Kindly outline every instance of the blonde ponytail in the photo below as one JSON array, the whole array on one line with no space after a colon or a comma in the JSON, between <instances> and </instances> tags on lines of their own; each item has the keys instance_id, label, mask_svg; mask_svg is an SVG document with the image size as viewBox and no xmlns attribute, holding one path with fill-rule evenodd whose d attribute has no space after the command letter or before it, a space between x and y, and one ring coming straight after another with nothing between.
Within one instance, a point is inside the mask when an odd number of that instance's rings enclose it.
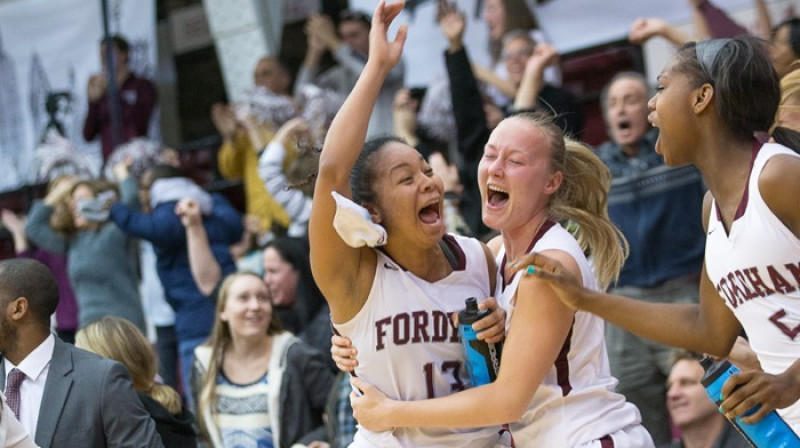
<instances>
[{"instance_id":1,"label":"blonde ponytail","mask_svg":"<svg viewBox=\"0 0 800 448\"><path fill-rule=\"evenodd\" d=\"M619 229L610 221L607 210L608 194L611 184L611 175L609 169L594 153L589 147L577 141L565 137L551 116L539 113L521 113L511 118L524 120L542 130L549 140L551 151L551 172L562 172L563 180L558 190L553 196L549 205L549 216L559 221L570 221L578 225L573 233L583 251L590 257L597 280L601 288L605 289L617 279L628 254L628 243Z\"/></svg>"},{"instance_id":2,"label":"blonde ponytail","mask_svg":"<svg viewBox=\"0 0 800 448\"><path fill-rule=\"evenodd\" d=\"M564 165L562 169L563 183L551 201L550 212L551 216L559 220L569 220L577 223L578 227L575 236L582 249L590 256L599 285L603 290L617 280L629 250L627 241L621 231L610 221L607 210L608 194L611 184L611 175L606 165L585 144L566 138Z\"/></svg>"}]
</instances>

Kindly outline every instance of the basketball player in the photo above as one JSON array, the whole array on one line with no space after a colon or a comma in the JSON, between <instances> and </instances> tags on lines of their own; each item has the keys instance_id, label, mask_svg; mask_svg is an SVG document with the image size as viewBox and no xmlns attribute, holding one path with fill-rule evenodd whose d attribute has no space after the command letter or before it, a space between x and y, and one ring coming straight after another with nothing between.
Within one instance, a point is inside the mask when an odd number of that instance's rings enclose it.
<instances>
[{"instance_id":1,"label":"basketball player","mask_svg":"<svg viewBox=\"0 0 800 448\"><path fill-rule=\"evenodd\" d=\"M669 165L694 164L700 170L710 190L705 199L703 220L707 235L704 272L700 283L700 305L678 305L650 304L577 288L561 263L538 254L520 264L530 261L536 266L535 275L551 280L551 287L568 307L592 312L628 330L661 343L725 357L743 328L764 371L747 370L733 376L724 386L721 410L729 417L741 416L758 404L761 409L741 420L750 424L776 408L797 434L800 430L800 302L800 156L791 149L776 143L759 144L752 133L769 130L780 99L779 81L759 40L742 37L685 44L658 77L658 93L649 101L650 121L661 130L656 149Z\"/></svg>"},{"instance_id":2,"label":"basketball player","mask_svg":"<svg viewBox=\"0 0 800 448\"><path fill-rule=\"evenodd\" d=\"M446 235L443 214L443 184L419 152L396 138L375 139L364 144L369 118L384 79L400 58L406 35L406 26L400 26L395 42L387 42L386 29L403 8L403 2L386 5L381 1L373 16L368 61L356 85L331 124L320 158L309 228L312 270L318 284L329 303L335 328L362 348L356 373L374 384L390 396L400 400L414 400L447 395L464 388L469 381L457 332L449 319L449 314L462 308L467 297L486 298L493 292L496 269L491 252L477 240ZM500 426L474 429L399 429L395 431L375 432L358 429L352 447L442 447L484 448L495 446ZM487 337L502 338L504 315L495 304L496 311L486 320L495 326L486 332Z\"/></svg>"},{"instance_id":3,"label":"basketball player","mask_svg":"<svg viewBox=\"0 0 800 448\"><path fill-rule=\"evenodd\" d=\"M355 418L366 428L407 427L464 427L512 422L510 428L516 447L653 447L653 440L641 425L639 411L621 395L614 392L616 380L610 375L602 320L588 313L576 312L562 304L542 281L517 275L503 275L498 291L499 302L508 310L509 322L498 378L492 383L442 398L413 402L391 402L370 385L368 379L353 378L352 383L365 394L362 398L351 394ZM563 134L550 118L529 114L521 114L503 120L491 134L478 168L484 224L502 233L494 243L499 249L497 256L501 274L505 274L506 260L513 260L532 250L546 253L562 262L584 286L593 290L604 288L618 276L624 259L624 249L619 243L620 233L609 220L606 210L610 173L601 160L588 148L576 142L565 143ZM578 224L580 243L557 222L572 219ZM594 267L583 256L586 251L593 253Z\"/></svg>"}]
</instances>

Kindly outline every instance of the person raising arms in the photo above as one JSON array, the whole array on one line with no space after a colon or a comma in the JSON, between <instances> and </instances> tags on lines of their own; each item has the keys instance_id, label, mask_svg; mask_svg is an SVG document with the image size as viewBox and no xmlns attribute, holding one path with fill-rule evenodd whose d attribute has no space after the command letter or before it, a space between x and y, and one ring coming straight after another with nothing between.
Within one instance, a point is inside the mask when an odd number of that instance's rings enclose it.
<instances>
[{"instance_id":1,"label":"person raising arms","mask_svg":"<svg viewBox=\"0 0 800 448\"><path fill-rule=\"evenodd\" d=\"M761 42L748 36L686 44L658 76L658 91L649 103L651 123L661 130L655 147L669 165L693 164L700 170L709 189L704 202L703 221L707 235L704 270L700 282L700 304L691 305L650 304L579 288L560 262L538 253L520 262L519 268L530 263L534 275L549 281L550 288L569 308L589 311L616 325L657 342L717 356L727 356L741 331L745 331L764 371L746 370L731 377L722 389L724 399L720 408L728 417L741 416L758 404L761 409L741 420L752 424L776 408L796 433L800 433L800 341L796 340L800 315L800 210L797 206L797 193L800 189L800 157L795 150L773 143L759 144L752 134L770 129L780 100L779 80Z\"/></svg>"},{"instance_id":2,"label":"person raising arms","mask_svg":"<svg viewBox=\"0 0 800 448\"><path fill-rule=\"evenodd\" d=\"M463 308L465 298L472 297L484 298L491 295L496 272L490 251L475 239L446 235L443 217L443 185L421 154L397 138L378 138L364 143L370 114L386 76L399 61L407 31L406 26L401 26L394 41L387 41L387 28L403 8L403 3L384 4L380 2L372 18L369 58L354 88L330 126L320 157L309 228L312 273L329 304L335 329L351 339L361 350L355 372L397 400L412 400L445 395L464 388L468 381L459 339L448 315ZM498 438L498 427L466 430L401 428L395 431L375 432L359 429L352 446L407 447L491 447ZM475 325L476 329L491 327L484 336L502 339L504 317L493 298L480 304L495 310L489 317Z\"/></svg>"}]
</instances>

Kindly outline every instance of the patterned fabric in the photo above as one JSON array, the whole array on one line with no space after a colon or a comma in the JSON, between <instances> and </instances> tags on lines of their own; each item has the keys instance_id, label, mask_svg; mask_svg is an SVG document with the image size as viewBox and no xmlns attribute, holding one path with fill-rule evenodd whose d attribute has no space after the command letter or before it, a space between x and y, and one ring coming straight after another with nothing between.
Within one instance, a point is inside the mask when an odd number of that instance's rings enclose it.
<instances>
[{"instance_id":1,"label":"patterned fabric","mask_svg":"<svg viewBox=\"0 0 800 448\"><path fill-rule=\"evenodd\" d=\"M147 168L162 162L160 158L161 145L157 142L142 137L138 137L128 142L117 146L110 155L105 167L103 174L108 179L114 179L113 167L119 163L130 160L129 172L134 178L139 179Z\"/></svg>"},{"instance_id":2,"label":"patterned fabric","mask_svg":"<svg viewBox=\"0 0 800 448\"><path fill-rule=\"evenodd\" d=\"M335 438L331 441L333 448L347 448L353 441L357 427L357 423L353 415L353 412L349 397L352 390L350 383L350 376L347 374L342 374L337 379L338 384L333 387L338 389L336 392L335 415L336 421L336 427Z\"/></svg>"},{"instance_id":3,"label":"patterned fabric","mask_svg":"<svg viewBox=\"0 0 800 448\"><path fill-rule=\"evenodd\" d=\"M344 95L333 90L321 88L310 84L300 86L296 95L296 99L298 106L302 111L301 116L309 123L313 138L312 145L321 147L323 143L326 132L336 114L341 107L344 101Z\"/></svg>"},{"instance_id":4,"label":"patterned fabric","mask_svg":"<svg viewBox=\"0 0 800 448\"><path fill-rule=\"evenodd\" d=\"M6 396L9 408L13 411L16 418L19 419L20 415L20 408L21 400L19 388L22 382L26 377L22 371L14 367L10 372L7 379Z\"/></svg>"},{"instance_id":5,"label":"patterned fabric","mask_svg":"<svg viewBox=\"0 0 800 448\"><path fill-rule=\"evenodd\" d=\"M288 120L296 116L298 112L290 97L283 95L276 94L262 86L257 86L246 92L246 102L236 104L234 109L240 119L247 114L251 114L259 119L261 123L272 123L276 129L283 125Z\"/></svg>"},{"instance_id":6,"label":"patterned fabric","mask_svg":"<svg viewBox=\"0 0 800 448\"><path fill-rule=\"evenodd\" d=\"M430 84L420 106L418 118L419 125L423 127L432 137L445 142L455 141L457 138L457 133L449 82L449 78L442 76L434 79Z\"/></svg>"},{"instance_id":7,"label":"patterned fabric","mask_svg":"<svg viewBox=\"0 0 800 448\"><path fill-rule=\"evenodd\" d=\"M268 393L268 377L266 373L262 378L251 384L245 385L234 384L220 372L217 381L217 399L215 416L223 445L232 448L274 448L269 416Z\"/></svg>"},{"instance_id":8,"label":"patterned fabric","mask_svg":"<svg viewBox=\"0 0 800 448\"><path fill-rule=\"evenodd\" d=\"M35 168L34 182L47 182L64 175L71 175L81 177L90 177L92 174L92 164L85 156L77 151L72 143L55 132L50 131L47 135L44 142L35 149L33 159L33 165Z\"/></svg>"}]
</instances>

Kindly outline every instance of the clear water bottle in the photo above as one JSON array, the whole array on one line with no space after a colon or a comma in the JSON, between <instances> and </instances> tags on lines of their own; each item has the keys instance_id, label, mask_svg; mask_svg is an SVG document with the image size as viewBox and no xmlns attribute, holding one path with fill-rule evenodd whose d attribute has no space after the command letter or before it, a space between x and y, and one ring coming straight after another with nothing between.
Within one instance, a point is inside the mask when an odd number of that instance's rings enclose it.
<instances>
[{"instance_id":1,"label":"clear water bottle","mask_svg":"<svg viewBox=\"0 0 800 448\"><path fill-rule=\"evenodd\" d=\"M476 297L471 297L465 300L466 308L459 313L459 333L464 349L467 369L469 373L472 387L478 386L492 382L496 379L499 368L502 349L502 343L488 343L477 338L477 332L472 329L472 324L491 312L487 310L479 311Z\"/></svg>"},{"instance_id":2,"label":"clear water bottle","mask_svg":"<svg viewBox=\"0 0 800 448\"><path fill-rule=\"evenodd\" d=\"M758 405L741 416L729 420L751 445L757 448L779 448L800 447L800 440L784 420L773 410L762 419L754 424L748 424L741 421L742 417L753 414L759 409ZM725 382L733 375L739 372L738 368L732 365L727 361L716 363L712 359L707 357L700 361L706 373L701 381L711 399L719 406L722 402L722 388Z\"/></svg>"}]
</instances>

